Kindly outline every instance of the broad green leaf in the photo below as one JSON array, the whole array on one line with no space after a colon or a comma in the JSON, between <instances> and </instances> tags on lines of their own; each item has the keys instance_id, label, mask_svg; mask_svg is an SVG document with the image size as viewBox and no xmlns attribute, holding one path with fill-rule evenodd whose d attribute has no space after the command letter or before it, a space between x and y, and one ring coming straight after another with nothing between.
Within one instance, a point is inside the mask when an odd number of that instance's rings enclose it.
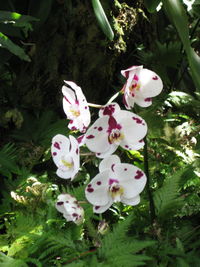
<instances>
[{"instance_id":1,"label":"broad green leaf","mask_svg":"<svg viewBox=\"0 0 200 267\"><path fill-rule=\"evenodd\" d=\"M0 47L4 48L8 50L13 54L17 56L21 59L27 61L31 61L29 57L24 51L21 47L12 42L7 36L0 32Z\"/></svg>"},{"instance_id":2,"label":"broad green leaf","mask_svg":"<svg viewBox=\"0 0 200 267\"><path fill-rule=\"evenodd\" d=\"M167 14L170 19L173 23L176 28L180 38L183 44L185 52L186 52L191 72L191 75L194 82L199 91L200 89L200 75L199 77L200 69L200 59L198 55L196 53L191 46L189 35L188 20L185 10L180 0L163 0L163 4L165 8Z\"/></svg>"},{"instance_id":3,"label":"broad green leaf","mask_svg":"<svg viewBox=\"0 0 200 267\"><path fill-rule=\"evenodd\" d=\"M157 7L161 1L162 0L144 0L144 2L145 6L150 13L151 13L155 12Z\"/></svg>"},{"instance_id":4,"label":"broad green leaf","mask_svg":"<svg viewBox=\"0 0 200 267\"><path fill-rule=\"evenodd\" d=\"M114 36L114 34L110 25L107 18L102 6L99 0L92 0L92 3L96 17L101 28L105 35L111 40L113 40Z\"/></svg>"}]
</instances>

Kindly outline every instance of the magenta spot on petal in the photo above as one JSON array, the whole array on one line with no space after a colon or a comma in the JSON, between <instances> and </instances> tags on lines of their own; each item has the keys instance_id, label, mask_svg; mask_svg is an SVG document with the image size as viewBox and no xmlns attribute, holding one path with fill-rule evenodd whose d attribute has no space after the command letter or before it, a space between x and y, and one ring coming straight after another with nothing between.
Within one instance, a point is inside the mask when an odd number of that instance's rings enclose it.
<instances>
[{"instance_id":1,"label":"magenta spot on petal","mask_svg":"<svg viewBox=\"0 0 200 267\"><path fill-rule=\"evenodd\" d=\"M114 179L110 178L109 181L109 185L111 185L115 182L118 183L120 182L116 179Z\"/></svg>"},{"instance_id":2,"label":"magenta spot on petal","mask_svg":"<svg viewBox=\"0 0 200 267\"><path fill-rule=\"evenodd\" d=\"M152 100L152 98L145 98L144 101L147 102L151 102Z\"/></svg>"},{"instance_id":3,"label":"magenta spot on petal","mask_svg":"<svg viewBox=\"0 0 200 267\"><path fill-rule=\"evenodd\" d=\"M101 181L97 181L97 185L101 185Z\"/></svg>"},{"instance_id":4,"label":"magenta spot on petal","mask_svg":"<svg viewBox=\"0 0 200 267\"><path fill-rule=\"evenodd\" d=\"M88 183L88 187L91 187L93 185L89 184Z\"/></svg>"},{"instance_id":5,"label":"magenta spot on petal","mask_svg":"<svg viewBox=\"0 0 200 267\"><path fill-rule=\"evenodd\" d=\"M74 126L70 128L72 129L70 130L74 130L74 131L78 129Z\"/></svg>"},{"instance_id":6,"label":"magenta spot on petal","mask_svg":"<svg viewBox=\"0 0 200 267\"><path fill-rule=\"evenodd\" d=\"M124 146L127 148L129 148L129 146L127 145Z\"/></svg>"},{"instance_id":7,"label":"magenta spot on petal","mask_svg":"<svg viewBox=\"0 0 200 267\"><path fill-rule=\"evenodd\" d=\"M127 171L127 168L124 168L124 171Z\"/></svg>"},{"instance_id":8,"label":"magenta spot on petal","mask_svg":"<svg viewBox=\"0 0 200 267\"><path fill-rule=\"evenodd\" d=\"M151 79L155 80L158 80L158 76L155 76Z\"/></svg>"},{"instance_id":9,"label":"magenta spot on petal","mask_svg":"<svg viewBox=\"0 0 200 267\"><path fill-rule=\"evenodd\" d=\"M78 214L77 213L73 213L72 216L74 217L78 217Z\"/></svg>"},{"instance_id":10,"label":"magenta spot on petal","mask_svg":"<svg viewBox=\"0 0 200 267\"><path fill-rule=\"evenodd\" d=\"M71 103L66 97L65 95L64 98L70 105Z\"/></svg>"},{"instance_id":11,"label":"magenta spot on petal","mask_svg":"<svg viewBox=\"0 0 200 267\"><path fill-rule=\"evenodd\" d=\"M56 205L60 206L64 204L64 202L61 201L56 203L58 204Z\"/></svg>"},{"instance_id":12,"label":"magenta spot on petal","mask_svg":"<svg viewBox=\"0 0 200 267\"><path fill-rule=\"evenodd\" d=\"M85 105L85 109L88 109L87 105L86 107Z\"/></svg>"},{"instance_id":13,"label":"magenta spot on petal","mask_svg":"<svg viewBox=\"0 0 200 267\"><path fill-rule=\"evenodd\" d=\"M135 95L134 93L131 94L133 98Z\"/></svg>"},{"instance_id":14,"label":"magenta spot on petal","mask_svg":"<svg viewBox=\"0 0 200 267\"><path fill-rule=\"evenodd\" d=\"M81 143L83 138L84 138L84 135L82 135L78 137L77 140L79 144Z\"/></svg>"},{"instance_id":15,"label":"magenta spot on petal","mask_svg":"<svg viewBox=\"0 0 200 267\"><path fill-rule=\"evenodd\" d=\"M104 115L109 115L110 116L114 113L115 109L115 105L111 104L103 108L104 109L103 114Z\"/></svg>"},{"instance_id":16,"label":"magenta spot on petal","mask_svg":"<svg viewBox=\"0 0 200 267\"><path fill-rule=\"evenodd\" d=\"M53 156L56 156L58 154L55 152L53 152Z\"/></svg>"},{"instance_id":17,"label":"magenta spot on petal","mask_svg":"<svg viewBox=\"0 0 200 267\"><path fill-rule=\"evenodd\" d=\"M85 138L90 139L92 139L96 136L92 135L89 135Z\"/></svg>"},{"instance_id":18,"label":"magenta spot on petal","mask_svg":"<svg viewBox=\"0 0 200 267\"><path fill-rule=\"evenodd\" d=\"M54 147L60 150L60 146L58 142L55 142L54 145Z\"/></svg>"},{"instance_id":19,"label":"magenta spot on petal","mask_svg":"<svg viewBox=\"0 0 200 267\"><path fill-rule=\"evenodd\" d=\"M69 203L69 201L64 201L67 203Z\"/></svg>"},{"instance_id":20,"label":"magenta spot on petal","mask_svg":"<svg viewBox=\"0 0 200 267\"><path fill-rule=\"evenodd\" d=\"M142 143L143 141L143 139L142 139L138 142Z\"/></svg>"},{"instance_id":21,"label":"magenta spot on petal","mask_svg":"<svg viewBox=\"0 0 200 267\"><path fill-rule=\"evenodd\" d=\"M95 129L97 129L96 125L94 128Z\"/></svg>"},{"instance_id":22,"label":"magenta spot on petal","mask_svg":"<svg viewBox=\"0 0 200 267\"><path fill-rule=\"evenodd\" d=\"M70 119L69 124L72 124L73 122L73 120L71 120Z\"/></svg>"},{"instance_id":23,"label":"magenta spot on petal","mask_svg":"<svg viewBox=\"0 0 200 267\"><path fill-rule=\"evenodd\" d=\"M88 189L87 187L87 192L91 193L95 190L93 188L89 187Z\"/></svg>"},{"instance_id":24,"label":"magenta spot on petal","mask_svg":"<svg viewBox=\"0 0 200 267\"><path fill-rule=\"evenodd\" d=\"M95 206L95 210L99 209L101 207L99 206Z\"/></svg>"},{"instance_id":25,"label":"magenta spot on petal","mask_svg":"<svg viewBox=\"0 0 200 267\"><path fill-rule=\"evenodd\" d=\"M114 168L115 164L112 164L111 167L111 168L114 173Z\"/></svg>"},{"instance_id":26,"label":"magenta spot on petal","mask_svg":"<svg viewBox=\"0 0 200 267\"><path fill-rule=\"evenodd\" d=\"M100 153L96 153L96 155L100 156L102 154Z\"/></svg>"},{"instance_id":27,"label":"magenta spot on petal","mask_svg":"<svg viewBox=\"0 0 200 267\"><path fill-rule=\"evenodd\" d=\"M136 117L132 117L132 119L136 121L137 124L143 124L144 126L143 122L144 121Z\"/></svg>"},{"instance_id":28,"label":"magenta spot on petal","mask_svg":"<svg viewBox=\"0 0 200 267\"><path fill-rule=\"evenodd\" d=\"M76 154L78 155L79 151L78 147L76 150Z\"/></svg>"},{"instance_id":29,"label":"magenta spot on petal","mask_svg":"<svg viewBox=\"0 0 200 267\"><path fill-rule=\"evenodd\" d=\"M103 129L104 128L100 127L99 126L98 131L102 131Z\"/></svg>"},{"instance_id":30,"label":"magenta spot on petal","mask_svg":"<svg viewBox=\"0 0 200 267\"><path fill-rule=\"evenodd\" d=\"M113 129L118 129L119 130L123 127L121 125L117 123L116 119L112 116L110 116L108 121L109 127L107 131L109 134L111 133Z\"/></svg>"},{"instance_id":31,"label":"magenta spot on petal","mask_svg":"<svg viewBox=\"0 0 200 267\"><path fill-rule=\"evenodd\" d=\"M79 101L77 100L75 100L75 104L79 105Z\"/></svg>"},{"instance_id":32,"label":"magenta spot on petal","mask_svg":"<svg viewBox=\"0 0 200 267\"><path fill-rule=\"evenodd\" d=\"M140 80L139 79L138 75L135 74L133 79L136 81Z\"/></svg>"},{"instance_id":33,"label":"magenta spot on petal","mask_svg":"<svg viewBox=\"0 0 200 267\"><path fill-rule=\"evenodd\" d=\"M136 174L135 179L139 179L143 176L143 172L139 170L138 169L136 173L137 175Z\"/></svg>"}]
</instances>

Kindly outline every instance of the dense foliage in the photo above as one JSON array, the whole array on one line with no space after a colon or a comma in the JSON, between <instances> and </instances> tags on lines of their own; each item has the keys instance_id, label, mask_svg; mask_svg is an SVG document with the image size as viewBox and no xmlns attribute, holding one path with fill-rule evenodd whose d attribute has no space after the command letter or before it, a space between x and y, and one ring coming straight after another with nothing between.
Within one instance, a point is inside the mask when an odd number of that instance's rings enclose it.
<instances>
[{"instance_id":1,"label":"dense foliage","mask_svg":"<svg viewBox=\"0 0 200 267\"><path fill-rule=\"evenodd\" d=\"M89 266L122 266L196 267L200 265L200 135L200 76L199 42L200 30L200 1L172 0L103 1L73 0L12 0L0 2L0 129L1 137L0 160L1 195L0 210L1 231L0 242L0 267L45 266L70 266L74 267ZM140 204L134 207L116 203L102 215L95 214L85 197L85 186L98 172L99 160L83 146L81 157L81 168L73 182L58 178L50 152L51 140L58 133L67 136L73 133L67 127L68 122L62 109L62 95L61 88L64 80L74 81L81 86L88 101L98 104L105 104L116 92L120 91L125 81L119 71L133 65L142 65L156 72L162 79L164 86L162 93L153 100L153 105L147 108L134 106L133 110L148 123L148 132L144 149L139 151L126 151L119 149L117 153L123 161L143 169L149 179L142 195ZM67 221L55 208L55 202L59 194L65 192L74 195L84 209L85 221L79 225ZM92 109L92 121L96 120L96 110ZM122 106L122 99L117 98L118 103ZM78 136L79 132L73 132L74 137Z\"/></svg>"}]
</instances>

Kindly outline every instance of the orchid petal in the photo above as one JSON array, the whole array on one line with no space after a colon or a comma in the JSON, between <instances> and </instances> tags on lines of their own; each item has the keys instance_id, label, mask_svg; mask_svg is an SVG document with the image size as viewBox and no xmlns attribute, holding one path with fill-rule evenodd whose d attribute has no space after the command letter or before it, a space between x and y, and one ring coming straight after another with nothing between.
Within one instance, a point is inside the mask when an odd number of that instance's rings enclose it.
<instances>
[{"instance_id":1,"label":"orchid petal","mask_svg":"<svg viewBox=\"0 0 200 267\"><path fill-rule=\"evenodd\" d=\"M113 143L114 144L109 144L108 148L109 149L102 153L96 153L96 157L101 158L105 158L109 156L117 150L118 146L117 144Z\"/></svg>"},{"instance_id":2,"label":"orchid petal","mask_svg":"<svg viewBox=\"0 0 200 267\"><path fill-rule=\"evenodd\" d=\"M100 162L99 167L99 171L102 172L105 170L110 170L114 171L114 169L113 169L115 165L121 162L119 157L116 155L112 155L110 156L105 158Z\"/></svg>"},{"instance_id":3,"label":"orchid petal","mask_svg":"<svg viewBox=\"0 0 200 267\"><path fill-rule=\"evenodd\" d=\"M96 213L102 213L106 211L106 210L110 208L110 207L113 203L113 201L111 200L108 202L109 203L103 206L93 206L93 212Z\"/></svg>"},{"instance_id":4,"label":"orchid petal","mask_svg":"<svg viewBox=\"0 0 200 267\"><path fill-rule=\"evenodd\" d=\"M124 111L119 112L117 115L118 122L122 125L122 127L125 139L127 143L136 143L140 140L144 138L147 132L147 126L145 121L139 116L131 112L122 110Z\"/></svg>"},{"instance_id":5,"label":"orchid petal","mask_svg":"<svg viewBox=\"0 0 200 267\"><path fill-rule=\"evenodd\" d=\"M126 78L128 79L130 74L131 74L135 73L133 74L137 73L135 72L140 70L144 67L142 65L140 66L135 66L129 67L129 68L125 70L121 70L121 74Z\"/></svg>"},{"instance_id":6,"label":"orchid petal","mask_svg":"<svg viewBox=\"0 0 200 267\"><path fill-rule=\"evenodd\" d=\"M129 199L124 197L123 195L121 198L121 202L124 204L134 206L139 204L140 202L140 196L139 195L133 198L129 198Z\"/></svg>"},{"instance_id":7,"label":"orchid petal","mask_svg":"<svg viewBox=\"0 0 200 267\"><path fill-rule=\"evenodd\" d=\"M104 117L97 119L95 123L88 129L85 135L86 137L85 142L88 148L92 151L96 153L103 153L108 150L110 145L108 141L108 132L107 134L108 126L108 121L109 117L108 116L104 116Z\"/></svg>"},{"instance_id":8,"label":"orchid petal","mask_svg":"<svg viewBox=\"0 0 200 267\"><path fill-rule=\"evenodd\" d=\"M113 177L118 180L120 184L124 189L123 197L128 198L133 198L140 194L144 188L147 180L145 173L137 167L129 164L123 163L115 166L115 172L113 173Z\"/></svg>"},{"instance_id":9,"label":"orchid petal","mask_svg":"<svg viewBox=\"0 0 200 267\"><path fill-rule=\"evenodd\" d=\"M106 115L111 116L112 116L116 113L121 110L119 105L116 103L112 102L112 103L106 105L100 109L99 113L99 117L102 117Z\"/></svg>"},{"instance_id":10,"label":"orchid petal","mask_svg":"<svg viewBox=\"0 0 200 267\"><path fill-rule=\"evenodd\" d=\"M139 79L141 82L141 86L140 90L142 95L145 97L153 97L158 95L162 91L163 85L161 78L154 72L150 70L146 69L141 69L139 75Z\"/></svg>"},{"instance_id":11,"label":"orchid petal","mask_svg":"<svg viewBox=\"0 0 200 267\"><path fill-rule=\"evenodd\" d=\"M108 192L108 186L109 174L109 170L106 170L96 175L92 180L87 186L85 192L86 197L89 202L95 206L104 206L108 204L111 200L111 197Z\"/></svg>"},{"instance_id":12,"label":"orchid petal","mask_svg":"<svg viewBox=\"0 0 200 267\"><path fill-rule=\"evenodd\" d=\"M63 153L61 152L65 151L67 154L69 150L70 143L69 139L66 136L59 134L55 136L54 136L52 140L51 151L53 160L57 167L61 159Z\"/></svg>"}]
</instances>

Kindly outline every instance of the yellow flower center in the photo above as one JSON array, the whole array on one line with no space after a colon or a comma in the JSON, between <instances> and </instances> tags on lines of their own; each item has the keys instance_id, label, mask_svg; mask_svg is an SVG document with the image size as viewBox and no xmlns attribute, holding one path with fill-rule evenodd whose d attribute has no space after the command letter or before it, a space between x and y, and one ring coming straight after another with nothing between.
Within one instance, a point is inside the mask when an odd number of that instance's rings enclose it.
<instances>
[{"instance_id":1,"label":"yellow flower center","mask_svg":"<svg viewBox=\"0 0 200 267\"><path fill-rule=\"evenodd\" d=\"M119 144L124 137L123 133L119 132L121 131L117 129L113 129L108 138L110 144L117 143Z\"/></svg>"},{"instance_id":2,"label":"yellow flower center","mask_svg":"<svg viewBox=\"0 0 200 267\"><path fill-rule=\"evenodd\" d=\"M76 117L80 116L80 111L79 110L71 109L70 110L70 111L74 117Z\"/></svg>"},{"instance_id":3,"label":"yellow flower center","mask_svg":"<svg viewBox=\"0 0 200 267\"><path fill-rule=\"evenodd\" d=\"M119 202L121 200L121 196L124 192L124 188L117 183L114 182L111 186L110 184L109 191L109 192L114 202Z\"/></svg>"},{"instance_id":4,"label":"yellow flower center","mask_svg":"<svg viewBox=\"0 0 200 267\"><path fill-rule=\"evenodd\" d=\"M129 86L129 91L132 92L135 90L137 90L137 92L140 88L141 87L139 83L137 82L133 82L135 83L131 84L130 88Z\"/></svg>"},{"instance_id":5,"label":"yellow flower center","mask_svg":"<svg viewBox=\"0 0 200 267\"><path fill-rule=\"evenodd\" d=\"M70 169L71 168L72 168L74 164L72 163L74 162L69 162L65 160L62 159L61 161L64 166Z\"/></svg>"}]
</instances>

